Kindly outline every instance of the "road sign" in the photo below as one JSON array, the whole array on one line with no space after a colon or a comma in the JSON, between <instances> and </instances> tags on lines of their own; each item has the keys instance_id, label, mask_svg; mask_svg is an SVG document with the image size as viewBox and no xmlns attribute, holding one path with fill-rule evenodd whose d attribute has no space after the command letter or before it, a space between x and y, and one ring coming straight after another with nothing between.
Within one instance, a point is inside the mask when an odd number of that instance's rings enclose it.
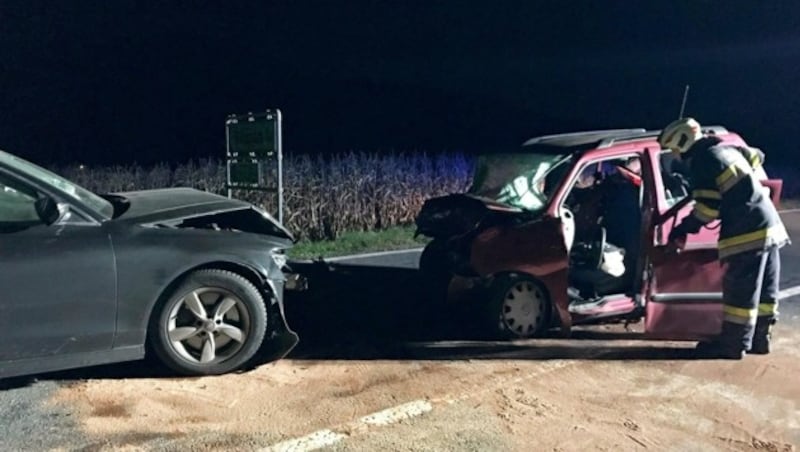
<instances>
[{"instance_id":1,"label":"road sign","mask_svg":"<svg viewBox=\"0 0 800 452\"><path fill-rule=\"evenodd\" d=\"M230 180L229 184L231 187L244 188L259 188L263 183L260 173L259 162L255 161L244 161L232 160L229 162Z\"/></svg>"},{"instance_id":2,"label":"road sign","mask_svg":"<svg viewBox=\"0 0 800 452\"><path fill-rule=\"evenodd\" d=\"M232 197L232 189L255 190L275 193L278 198L278 221L283 222L282 142L281 131L281 111L276 109L255 114L251 113L244 115L230 115L226 121L226 144L227 182L228 196Z\"/></svg>"},{"instance_id":3,"label":"road sign","mask_svg":"<svg viewBox=\"0 0 800 452\"><path fill-rule=\"evenodd\" d=\"M229 122L228 126L230 137L230 148L229 152L234 156L240 157L247 157L259 159L270 159L274 158L278 146L277 139L276 126L277 116L263 116L261 117L248 117L243 120L239 119Z\"/></svg>"}]
</instances>

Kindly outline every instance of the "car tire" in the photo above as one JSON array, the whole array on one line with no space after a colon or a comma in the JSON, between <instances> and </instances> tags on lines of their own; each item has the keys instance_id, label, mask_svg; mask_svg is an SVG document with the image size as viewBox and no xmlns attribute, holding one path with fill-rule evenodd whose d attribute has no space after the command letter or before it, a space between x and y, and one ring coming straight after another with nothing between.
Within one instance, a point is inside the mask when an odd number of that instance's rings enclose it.
<instances>
[{"instance_id":1,"label":"car tire","mask_svg":"<svg viewBox=\"0 0 800 452\"><path fill-rule=\"evenodd\" d=\"M422 286L426 293L425 295L435 304L440 305L444 305L447 300L448 288L453 275L447 267L445 242L435 239L426 245L421 254L419 260L419 269Z\"/></svg>"},{"instance_id":2,"label":"car tire","mask_svg":"<svg viewBox=\"0 0 800 452\"><path fill-rule=\"evenodd\" d=\"M230 271L215 269L204 269L195 271L186 276L176 289L166 296L153 312L148 333L151 348L166 366L181 375L218 375L241 369L251 360L259 349L265 336L267 321L267 315L264 297L252 282L238 274Z\"/></svg>"},{"instance_id":3,"label":"car tire","mask_svg":"<svg viewBox=\"0 0 800 452\"><path fill-rule=\"evenodd\" d=\"M540 335L548 328L551 303L548 295L543 285L535 278L527 274L514 272L500 274L494 277L488 289L488 301L486 305L487 311L485 316L488 334L497 339L519 339L535 337Z\"/></svg>"}]
</instances>

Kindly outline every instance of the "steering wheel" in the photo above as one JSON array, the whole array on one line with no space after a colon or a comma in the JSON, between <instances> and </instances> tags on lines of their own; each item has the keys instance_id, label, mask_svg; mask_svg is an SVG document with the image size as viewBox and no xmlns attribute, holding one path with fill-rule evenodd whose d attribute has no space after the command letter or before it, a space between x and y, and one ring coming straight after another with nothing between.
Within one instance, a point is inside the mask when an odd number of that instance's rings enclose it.
<instances>
[{"instance_id":1,"label":"steering wheel","mask_svg":"<svg viewBox=\"0 0 800 452\"><path fill-rule=\"evenodd\" d=\"M603 257L606 246L607 239L606 238L606 231L605 227L600 227L600 234L599 245L596 256L596 263L595 268L600 269L603 262Z\"/></svg>"}]
</instances>

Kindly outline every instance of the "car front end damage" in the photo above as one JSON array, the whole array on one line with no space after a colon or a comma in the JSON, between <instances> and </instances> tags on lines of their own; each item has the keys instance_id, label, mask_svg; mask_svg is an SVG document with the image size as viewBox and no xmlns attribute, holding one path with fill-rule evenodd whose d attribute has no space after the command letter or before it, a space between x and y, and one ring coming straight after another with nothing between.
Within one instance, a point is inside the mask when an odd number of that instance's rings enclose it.
<instances>
[{"instance_id":1,"label":"car front end damage","mask_svg":"<svg viewBox=\"0 0 800 452\"><path fill-rule=\"evenodd\" d=\"M425 255L437 254L436 260L424 255L420 263L420 267L428 267L425 261L430 260L437 266L446 264L449 271L455 274L475 275L475 266L484 266L483 262L475 262L472 255L475 239L489 229L508 230L543 218L553 195L562 183L572 165L573 155L567 152L555 152L548 150L539 152L523 152L489 153L478 156L471 186L466 193L455 193L426 200L416 219L417 235L421 234L434 238ZM424 272L434 268L420 268Z\"/></svg>"},{"instance_id":2,"label":"car front end damage","mask_svg":"<svg viewBox=\"0 0 800 452\"><path fill-rule=\"evenodd\" d=\"M433 239L424 249L419 261L420 277L434 302L444 302L448 309L456 308L466 314L465 319L477 319L485 330L502 337L525 337L539 333L553 324L569 325L569 314L566 310L567 250L560 219L547 214L552 198L561 186L573 163L571 154L548 153L486 155L479 159L473 183L467 193L450 194L426 200L416 219L417 232Z\"/></svg>"},{"instance_id":3,"label":"car front end damage","mask_svg":"<svg viewBox=\"0 0 800 452\"><path fill-rule=\"evenodd\" d=\"M272 279L282 279L285 290L306 290L308 286L308 280L304 275L294 272L288 264L288 258L285 253L295 241L291 233L287 230L270 215L254 206L238 208L209 213L182 219L171 223L171 227L181 228L209 229L218 231L241 232L259 235L272 238L282 242L270 250L269 254L271 259L281 271L280 275L271 275Z\"/></svg>"},{"instance_id":4,"label":"car front end damage","mask_svg":"<svg viewBox=\"0 0 800 452\"><path fill-rule=\"evenodd\" d=\"M289 266L286 251L292 247L296 240L288 230L267 212L249 203L191 189L166 189L119 194L130 204L130 208L121 216L119 220L137 224L147 230L157 230L162 232L182 230L193 230L197 233L179 237L187 249L195 251L195 255L207 262L199 267L227 269L246 277L259 288L267 305L267 330L257 361L264 362L277 360L287 355L299 341L298 335L289 327L284 308L284 290L305 290L308 285L307 279Z\"/></svg>"},{"instance_id":5,"label":"car front end damage","mask_svg":"<svg viewBox=\"0 0 800 452\"><path fill-rule=\"evenodd\" d=\"M562 274L566 269L564 244L555 222L542 211L529 211L470 194L454 194L427 200L417 218L417 232L433 238L423 251L419 261L420 277L435 302L441 302L450 307L455 307L469 318L480 318L486 308L483 301L489 298L498 277L510 272L523 272L529 274L546 275L542 282L549 286L559 280L548 276ZM542 240L529 241L530 236L539 236ZM556 314L561 317L560 309L547 314Z\"/></svg>"},{"instance_id":6,"label":"car front end damage","mask_svg":"<svg viewBox=\"0 0 800 452\"><path fill-rule=\"evenodd\" d=\"M267 271L261 270L257 273L262 277L260 288L265 300L269 300L267 307L267 329L263 344L259 350L257 360L261 362L270 362L283 358L299 343L299 336L289 326L285 312L285 303L284 290L296 290L297 279L301 280L305 289L305 278L298 274L292 273L283 259L276 262L273 254L273 263ZM283 264L282 268L277 266Z\"/></svg>"},{"instance_id":7,"label":"car front end damage","mask_svg":"<svg viewBox=\"0 0 800 452\"><path fill-rule=\"evenodd\" d=\"M472 259L472 249L476 238L485 231L497 227L508 227L529 222L541 217L542 213L528 211L489 199L470 194L451 194L444 196L430 199L426 201L416 218L416 235L425 235L433 239L426 247L420 262L421 271L433 270L437 266L439 271L444 269L456 275L467 276L477 276Z\"/></svg>"},{"instance_id":8,"label":"car front end damage","mask_svg":"<svg viewBox=\"0 0 800 452\"><path fill-rule=\"evenodd\" d=\"M248 233L272 239L275 245L269 245L271 259L277 263L282 272L280 279L284 280L285 290L304 290L307 286L307 281L302 275L295 273L288 267L285 252L297 241L290 231L267 212L256 206L247 202L189 188L172 188L165 189L118 193L106 197L124 205L121 215L123 221L133 222L149 227L225 231L235 233Z\"/></svg>"},{"instance_id":9,"label":"car front end damage","mask_svg":"<svg viewBox=\"0 0 800 452\"><path fill-rule=\"evenodd\" d=\"M306 276L293 271L289 264L286 252L294 243L294 237L270 215L253 206L234 209L211 212L174 221L172 227L183 229L207 229L228 233L243 233L253 236L254 248L267 249L268 259L263 259L265 253L240 253L249 260L249 265L259 277L259 285L265 300L269 300L267 307L267 332L262 346L258 353L257 361L269 362L284 358L299 342L299 336L289 327L284 308L284 291L300 291L308 289L308 281Z\"/></svg>"}]
</instances>

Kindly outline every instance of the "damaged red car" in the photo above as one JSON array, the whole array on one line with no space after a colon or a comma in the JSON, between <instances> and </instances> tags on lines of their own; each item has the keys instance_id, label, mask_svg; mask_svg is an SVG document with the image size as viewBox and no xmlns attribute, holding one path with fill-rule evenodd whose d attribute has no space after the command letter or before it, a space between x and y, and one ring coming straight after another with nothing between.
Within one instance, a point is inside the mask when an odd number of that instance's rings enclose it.
<instances>
[{"instance_id":1,"label":"damaged red car","mask_svg":"<svg viewBox=\"0 0 800 452\"><path fill-rule=\"evenodd\" d=\"M469 318L492 336L509 339L541 336L556 327L566 336L573 325L642 320L645 338L671 340L702 340L718 334L722 323L721 283L724 270L717 258L718 220L689 236L685 249L678 251L667 246L668 233L692 209L690 173L657 143L658 130L616 129L534 137L510 152L487 153L477 157L473 182L468 191L426 200L416 219L417 232L432 238L420 257L420 271L430 293L451 307L465 308ZM703 129L731 144L747 145L739 135L718 125ZM776 204L780 198L782 180L763 179L762 183Z\"/></svg>"}]
</instances>

